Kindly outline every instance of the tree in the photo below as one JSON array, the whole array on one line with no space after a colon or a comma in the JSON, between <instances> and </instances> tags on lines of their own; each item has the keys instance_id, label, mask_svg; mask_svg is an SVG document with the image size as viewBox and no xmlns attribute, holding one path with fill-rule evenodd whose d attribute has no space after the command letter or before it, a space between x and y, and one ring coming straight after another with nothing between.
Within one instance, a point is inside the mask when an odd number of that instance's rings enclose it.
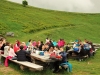
<instances>
[{"instance_id":1,"label":"tree","mask_svg":"<svg viewBox=\"0 0 100 75\"><path fill-rule=\"evenodd\" d=\"M25 8L26 6L27 4L28 6L28 2L25 0L23 0L22 3Z\"/></svg>"}]
</instances>

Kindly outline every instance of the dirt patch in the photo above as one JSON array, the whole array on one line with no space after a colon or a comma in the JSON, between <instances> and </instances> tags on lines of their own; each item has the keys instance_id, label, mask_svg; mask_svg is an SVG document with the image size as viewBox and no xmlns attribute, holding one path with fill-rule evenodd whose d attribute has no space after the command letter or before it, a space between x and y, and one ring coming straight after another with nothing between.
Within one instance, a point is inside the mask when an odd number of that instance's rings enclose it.
<instances>
[{"instance_id":1,"label":"dirt patch","mask_svg":"<svg viewBox=\"0 0 100 75\"><path fill-rule=\"evenodd\" d=\"M20 73L13 69L9 67L6 67L2 65L0 65L0 75L9 75L7 74L11 75L15 74L16 75L22 75Z\"/></svg>"}]
</instances>

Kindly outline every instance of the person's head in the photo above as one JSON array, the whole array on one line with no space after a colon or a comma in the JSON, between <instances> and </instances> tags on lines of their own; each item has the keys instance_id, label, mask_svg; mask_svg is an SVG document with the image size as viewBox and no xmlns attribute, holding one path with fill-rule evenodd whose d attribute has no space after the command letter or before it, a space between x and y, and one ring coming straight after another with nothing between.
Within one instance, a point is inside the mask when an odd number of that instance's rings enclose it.
<instances>
[{"instance_id":1,"label":"person's head","mask_svg":"<svg viewBox=\"0 0 100 75\"><path fill-rule=\"evenodd\" d=\"M48 38L49 37L45 38L48 39Z\"/></svg>"},{"instance_id":2,"label":"person's head","mask_svg":"<svg viewBox=\"0 0 100 75\"><path fill-rule=\"evenodd\" d=\"M24 47L23 46L22 44L20 47L20 48L22 51Z\"/></svg>"},{"instance_id":3,"label":"person's head","mask_svg":"<svg viewBox=\"0 0 100 75\"><path fill-rule=\"evenodd\" d=\"M22 42L21 45L25 46L26 45L25 42Z\"/></svg>"},{"instance_id":4,"label":"person's head","mask_svg":"<svg viewBox=\"0 0 100 75\"><path fill-rule=\"evenodd\" d=\"M70 46L70 43L67 43L67 46Z\"/></svg>"},{"instance_id":5,"label":"person's head","mask_svg":"<svg viewBox=\"0 0 100 75\"><path fill-rule=\"evenodd\" d=\"M60 50L61 52L64 51L63 47L60 47Z\"/></svg>"},{"instance_id":6,"label":"person's head","mask_svg":"<svg viewBox=\"0 0 100 75\"><path fill-rule=\"evenodd\" d=\"M45 47L46 49L49 48L48 42L46 45L45 43Z\"/></svg>"},{"instance_id":7,"label":"person's head","mask_svg":"<svg viewBox=\"0 0 100 75\"><path fill-rule=\"evenodd\" d=\"M6 42L6 46L9 46L11 44L8 42Z\"/></svg>"},{"instance_id":8,"label":"person's head","mask_svg":"<svg viewBox=\"0 0 100 75\"><path fill-rule=\"evenodd\" d=\"M30 38L28 42L31 42L32 40Z\"/></svg>"},{"instance_id":9,"label":"person's head","mask_svg":"<svg viewBox=\"0 0 100 75\"><path fill-rule=\"evenodd\" d=\"M43 44L43 41L41 41L41 44Z\"/></svg>"},{"instance_id":10,"label":"person's head","mask_svg":"<svg viewBox=\"0 0 100 75\"><path fill-rule=\"evenodd\" d=\"M42 48L43 51L45 49L45 45L43 45Z\"/></svg>"},{"instance_id":11,"label":"person's head","mask_svg":"<svg viewBox=\"0 0 100 75\"><path fill-rule=\"evenodd\" d=\"M55 50L59 50L59 46L58 45L54 47Z\"/></svg>"},{"instance_id":12,"label":"person's head","mask_svg":"<svg viewBox=\"0 0 100 75\"><path fill-rule=\"evenodd\" d=\"M13 44L10 44L10 47L13 48Z\"/></svg>"},{"instance_id":13,"label":"person's head","mask_svg":"<svg viewBox=\"0 0 100 75\"><path fill-rule=\"evenodd\" d=\"M2 44L6 43L6 39L2 37L1 39L0 37L0 43L4 43Z\"/></svg>"},{"instance_id":14,"label":"person's head","mask_svg":"<svg viewBox=\"0 0 100 75\"><path fill-rule=\"evenodd\" d=\"M49 50L51 52L53 52L54 48L55 47L50 47Z\"/></svg>"},{"instance_id":15,"label":"person's head","mask_svg":"<svg viewBox=\"0 0 100 75\"><path fill-rule=\"evenodd\" d=\"M4 42L2 41L4 40L0 39L0 43Z\"/></svg>"},{"instance_id":16,"label":"person's head","mask_svg":"<svg viewBox=\"0 0 100 75\"><path fill-rule=\"evenodd\" d=\"M0 45L3 41L2 38L1 40L0 38Z\"/></svg>"}]
</instances>

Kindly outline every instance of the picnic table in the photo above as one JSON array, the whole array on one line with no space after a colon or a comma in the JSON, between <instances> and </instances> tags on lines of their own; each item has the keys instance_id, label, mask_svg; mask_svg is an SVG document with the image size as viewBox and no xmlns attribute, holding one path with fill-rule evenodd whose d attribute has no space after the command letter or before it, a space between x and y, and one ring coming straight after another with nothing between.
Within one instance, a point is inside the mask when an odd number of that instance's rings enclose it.
<instances>
[{"instance_id":1,"label":"picnic table","mask_svg":"<svg viewBox=\"0 0 100 75\"><path fill-rule=\"evenodd\" d=\"M37 60L41 61L45 63L54 62L54 60L50 59L50 55L45 55L45 54L42 56L38 54L35 53L31 53L31 58L34 64L36 59Z\"/></svg>"}]
</instances>

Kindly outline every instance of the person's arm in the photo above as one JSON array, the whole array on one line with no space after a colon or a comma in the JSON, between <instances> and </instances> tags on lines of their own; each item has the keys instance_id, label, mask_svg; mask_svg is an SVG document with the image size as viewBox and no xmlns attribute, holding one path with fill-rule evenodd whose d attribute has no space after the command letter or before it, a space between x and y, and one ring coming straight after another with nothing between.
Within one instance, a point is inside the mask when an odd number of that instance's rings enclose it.
<instances>
[{"instance_id":1,"label":"person's arm","mask_svg":"<svg viewBox=\"0 0 100 75\"><path fill-rule=\"evenodd\" d=\"M60 52L60 54L62 57L66 57L67 55L67 53L65 52Z\"/></svg>"},{"instance_id":2,"label":"person's arm","mask_svg":"<svg viewBox=\"0 0 100 75\"><path fill-rule=\"evenodd\" d=\"M31 51L25 51L26 54L29 55L31 54Z\"/></svg>"}]
</instances>

